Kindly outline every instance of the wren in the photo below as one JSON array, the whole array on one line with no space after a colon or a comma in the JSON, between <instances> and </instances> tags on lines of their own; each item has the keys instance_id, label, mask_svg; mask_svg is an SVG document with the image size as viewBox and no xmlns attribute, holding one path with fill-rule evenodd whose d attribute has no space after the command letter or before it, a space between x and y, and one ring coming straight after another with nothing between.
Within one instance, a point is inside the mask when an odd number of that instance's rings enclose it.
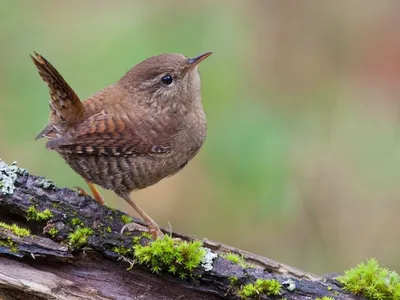
<instances>
[{"instance_id":1,"label":"wren","mask_svg":"<svg viewBox=\"0 0 400 300\"><path fill-rule=\"evenodd\" d=\"M200 81L197 65L213 53L208 52L193 58L188 58L180 54L163 54L151 57L134 66L118 81L82 101L54 67L42 56L36 53L31 57L38 70L41 77L48 86L50 93L50 122L35 139L47 138L46 148L57 151L74 171L83 177L92 192L94 199L103 206L104 200L94 185L111 190L128 202L147 224L148 229L155 239L164 236L159 227L130 197L132 191L148 187L167 177L177 173L198 153L204 142L206 135L206 119L201 100Z\"/></svg>"}]
</instances>

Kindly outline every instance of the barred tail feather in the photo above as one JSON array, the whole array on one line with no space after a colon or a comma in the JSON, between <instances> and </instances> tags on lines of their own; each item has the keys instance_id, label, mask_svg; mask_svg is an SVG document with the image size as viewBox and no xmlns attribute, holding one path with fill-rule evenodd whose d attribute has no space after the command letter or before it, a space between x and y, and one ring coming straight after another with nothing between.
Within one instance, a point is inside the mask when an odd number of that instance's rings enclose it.
<instances>
[{"instance_id":1,"label":"barred tail feather","mask_svg":"<svg viewBox=\"0 0 400 300\"><path fill-rule=\"evenodd\" d=\"M50 125L59 123L63 127L70 125L76 124L84 119L85 112L83 104L77 95L60 74L43 56L35 52L35 57L31 55L33 61L38 70L39 74L48 86L49 88L51 98L50 103L51 112L50 119ZM54 129L46 127L38 136L38 138L44 136Z\"/></svg>"}]
</instances>

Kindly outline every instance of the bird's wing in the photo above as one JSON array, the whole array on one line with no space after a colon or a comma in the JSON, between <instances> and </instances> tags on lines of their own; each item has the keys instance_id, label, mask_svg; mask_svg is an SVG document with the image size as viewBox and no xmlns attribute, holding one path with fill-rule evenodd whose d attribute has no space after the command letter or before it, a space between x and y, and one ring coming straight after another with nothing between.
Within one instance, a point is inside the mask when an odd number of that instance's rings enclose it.
<instances>
[{"instance_id":1,"label":"bird's wing","mask_svg":"<svg viewBox=\"0 0 400 300\"><path fill-rule=\"evenodd\" d=\"M76 124L84 119L85 111L82 103L74 91L63 78L57 70L43 57L39 54L35 52L35 57L31 55L33 61L38 70L39 74L43 80L48 85L51 98L50 104L51 112L51 123L57 123ZM41 133L38 137L42 137Z\"/></svg>"},{"instance_id":2,"label":"bird's wing","mask_svg":"<svg viewBox=\"0 0 400 300\"><path fill-rule=\"evenodd\" d=\"M126 156L147 154L151 155L164 154L169 152L171 147L170 142L172 137L178 132L180 123L179 120L174 120L168 124L163 124L150 117L139 122L131 120L126 116L121 117L108 115L106 111L103 111L74 126L65 136L49 140L46 145L49 148L62 153Z\"/></svg>"}]
</instances>

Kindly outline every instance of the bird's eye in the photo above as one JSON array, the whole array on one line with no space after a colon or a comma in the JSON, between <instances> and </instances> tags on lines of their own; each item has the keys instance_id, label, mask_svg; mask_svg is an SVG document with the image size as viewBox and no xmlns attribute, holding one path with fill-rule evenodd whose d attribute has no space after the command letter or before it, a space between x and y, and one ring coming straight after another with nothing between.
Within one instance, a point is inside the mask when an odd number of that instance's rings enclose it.
<instances>
[{"instance_id":1,"label":"bird's eye","mask_svg":"<svg viewBox=\"0 0 400 300\"><path fill-rule=\"evenodd\" d=\"M162 83L167 84L165 85L170 85L173 81L173 80L172 76L168 75L166 75L161 78Z\"/></svg>"}]
</instances>

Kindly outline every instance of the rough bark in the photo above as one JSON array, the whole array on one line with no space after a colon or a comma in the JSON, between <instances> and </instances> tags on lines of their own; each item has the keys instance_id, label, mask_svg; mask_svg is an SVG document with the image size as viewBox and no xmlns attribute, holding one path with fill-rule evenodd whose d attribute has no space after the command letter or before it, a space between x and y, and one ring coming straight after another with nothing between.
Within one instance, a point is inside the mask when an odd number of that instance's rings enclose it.
<instances>
[{"instance_id":1,"label":"rough bark","mask_svg":"<svg viewBox=\"0 0 400 300\"><path fill-rule=\"evenodd\" d=\"M218 254L230 252L242 255L247 265L243 266L234 263L219 255L212 262L212 269L208 271L199 266L188 279L181 280L176 276L166 273L154 274L147 267L136 264L128 271L129 263L112 249L119 246L132 247L132 232L121 235L120 231L124 224L121 218L123 213L105 206L99 206L91 197L80 195L75 191L65 188L57 188L50 182L41 177L33 176L15 166L11 167L0 161L0 221L10 224L17 224L30 230L33 234L23 237L19 236L12 231L0 227L0 299L190 299L240 299L238 293L245 284L252 283L258 278L278 280L282 285L281 294L275 299L312 299L325 296L333 296L335 300L356 298L343 291L332 274L321 277L301 271L278 262L225 245L207 240L203 240L203 246ZM68 235L75 230L78 225L92 228L94 232L88 239L85 248L73 248L68 243ZM48 208L53 216L45 221L27 220L30 206L41 212ZM185 240L193 240L195 237L173 232L173 236ZM48 234L53 227L58 233ZM258 299L269 299L264 295L259 295ZM81 220L81 224L76 224L73 220ZM232 278L238 278L233 284Z\"/></svg>"}]
</instances>

